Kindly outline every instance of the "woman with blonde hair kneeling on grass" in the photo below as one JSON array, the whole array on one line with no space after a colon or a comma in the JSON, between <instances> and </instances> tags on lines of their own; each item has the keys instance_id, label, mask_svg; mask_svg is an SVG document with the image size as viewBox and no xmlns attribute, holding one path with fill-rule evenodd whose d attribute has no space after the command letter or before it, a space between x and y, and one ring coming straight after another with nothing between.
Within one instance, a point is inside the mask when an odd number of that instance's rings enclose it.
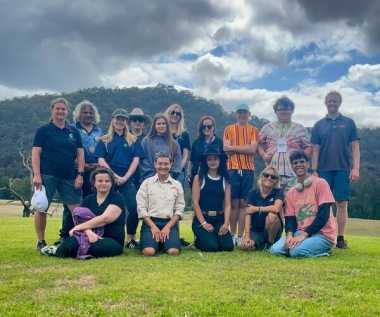
<instances>
[{"instance_id":1,"label":"woman with blonde hair kneeling on grass","mask_svg":"<svg viewBox=\"0 0 380 317\"><path fill-rule=\"evenodd\" d=\"M125 212L124 203L122 197L118 192L114 191L114 177L112 171L106 168L97 168L92 173L90 177L92 183L97 192L86 197L79 208L74 209L73 216L76 225L70 232L70 237L62 242L59 246L47 246L41 249L41 253L45 255L52 255L60 257L75 257L80 259L84 259L92 257L100 257L115 256L122 253L125 239L124 225L125 221Z\"/></svg>"},{"instance_id":2,"label":"woman with blonde hair kneeling on grass","mask_svg":"<svg viewBox=\"0 0 380 317\"><path fill-rule=\"evenodd\" d=\"M202 251L210 252L223 251L232 251L234 248L232 237L229 230L229 223L231 207L231 188L227 171L225 166L221 161L222 154L217 146L209 146L203 154L203 158L199 172L194 178L192 190L192 199L195 216L192 225L192 229L195 235L195 246Z\"/></svg>"},{"instance_id":3,"label":"woman with blonde hair kneeling on grass","mask_svg":"<svg viewBox=\"0 0 380 317\"><path fill-rule=\"evenodd\" d=\"M250 191L248 195L246 212L245 227L242 244L242 248L246 250L261 250L270 246L281 237L283 226L281 214L284 200L283 193L279 186L279 176L276 168L268 165L260 174L258 182L258 188Z\"/></svg>"}]
</instances>

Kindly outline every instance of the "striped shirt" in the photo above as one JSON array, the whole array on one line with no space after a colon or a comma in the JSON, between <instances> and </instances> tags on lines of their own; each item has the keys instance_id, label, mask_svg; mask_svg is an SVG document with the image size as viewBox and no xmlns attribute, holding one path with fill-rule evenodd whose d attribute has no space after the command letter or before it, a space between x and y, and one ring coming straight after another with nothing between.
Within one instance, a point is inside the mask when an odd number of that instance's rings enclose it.
<instances>
[{"instance_id":1,"label":"striped shirt","mask_svg":"<svg viewBox=\"0 0 380 317\"><path fill-rule=\"evenodd\" d=\"M226 127L224 131L224 139L228 141L231 146L238 146L249 145L258 140L258 132L256 128L252 125L249 124L245 125L233 124ZM231 170L255 170L254 159L254 155L250 154L228 154L227 168Z\"/></svg>"}]
</instances>

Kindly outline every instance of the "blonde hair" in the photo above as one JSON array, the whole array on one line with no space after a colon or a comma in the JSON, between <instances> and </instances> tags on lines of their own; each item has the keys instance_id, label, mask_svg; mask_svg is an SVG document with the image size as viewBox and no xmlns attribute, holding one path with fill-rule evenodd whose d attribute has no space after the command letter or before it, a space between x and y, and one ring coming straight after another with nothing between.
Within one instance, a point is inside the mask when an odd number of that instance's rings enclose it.
<instances>
[{"instance_id":1,"label":"blonde hair","mask_svg":"<svg viewBox=\"0 0 380 317\"><path fill-rule=\"evenodd\" d=\"M91 107L94 112L94 116L95 118L94 123L98 124L100 121L100 116L97 108L93 103L88 100L84 100L79 103L76 106L73 112L73 118L74 122L79 122L80 120L80 116L83 108L87 106Z\"/></svg>"},{"instance_id":2,"label":"blonde hair","mask_svg":"<svg viewBox=\"0 0 380 317\"><path fill-rule=\"evenodd\" d=\"M172 133L174 132L175 136L179 136L180 135L186 130L185 126L185 122L184 113L182 106L179 104L176 103L172 104L166 109L164 113L170 122L170 116L171 112L177 108L180 110L181 114L181 119L179 122L177 131L171 131ZM170 130L170 125L169 128Z\"/></svg>"},{"instance_id":3,"label":"blonde hair","mask_svg":"<svg viewBox=\"0 0 380 317\"><path fill-rule=\"evenodd\" d=\"M101 140L106 143L108 143L112 142L114 133L113 122L113 120L116 118L112 118L108 129L107 134L106 134L101 137ZM131 133L129 132L129 128L127 123L125 129L124 127L123 136L129 146L130 146L135 142L137 138Z\"/></svg>"},{"instance_id":4,"label":"blonde hair","mask_svg":"<svg viewBox=\"0 0 380 317\"><path fill-rule=\"evenodd\" d=\"M57 98L53 99L50 103L50 108L53 109L55 104L60 103L66 104L65 105L68 111L70 111L70 105L68 100L62 97Z\"/></svg>"},{"instance_id":5,"label":"blonde hair","mask_svg":"<svg viewBox=\"0 0 380 317\"><path fill-rule=\"evenodd\" d=\"M259 189L262 194L262 185L261 181L262 181L263 174L269 172L267 171L272 171L275 176L277 176L277 180L273 187L274 188L280 188L280 181L278 172L276 168L272 166L267 166L262 170L260 174L257 183Z\"/></svg>"}]
</instances>

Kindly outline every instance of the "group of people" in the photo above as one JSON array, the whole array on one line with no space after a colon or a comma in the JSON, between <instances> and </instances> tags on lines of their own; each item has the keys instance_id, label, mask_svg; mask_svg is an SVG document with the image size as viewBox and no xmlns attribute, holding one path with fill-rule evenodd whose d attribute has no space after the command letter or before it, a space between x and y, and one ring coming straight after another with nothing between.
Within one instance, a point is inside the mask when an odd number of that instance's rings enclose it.
<instances>
[{"instance_id":1,"label":"group of people","mask_svg":"<svg viewBox=\"0 0 380 317\"><path fill-rule=\"evenodd\" d=\"M36 209L35 224L37 236L37 248L42 254L63 257L87 258L120 255L125 248L139 248L144 256L152 256L159 252L178 256L182 246L179 223L183 216L185 207L184 187L190 184L194 214L192 225L195 247L204 252L231 251L237 246L245 250L269 250L272 254L294 257L310 257L327 255L333 246L346 249L347 243L344 237L350 188L350 182L358 179L360 162L359 139L354 121L338 112L343 99L339 92L333 90L324 97L328 114L314 125L310 138L308 130L300 124L292 121L295 105L288 97L280 97L273 106L277 121L265 124L260 131L249 122L251 114L247 105L238 105L235 110L236 122L225 127L222 139L217 136L215 119L208 115L201 117L198 124L198 136L192 144L186 128L183 108L178 104L170 105L165 112L150 118L139 108L135 108L129 113L124 109L115 109L106 134L99 126L100 117L96 106L87 99L79 103L73 112L74 123L67 122L70 109L67 99L59 98L52 101L50 122L37 130L32 149L33 180L36 192L45 192L49 204L57 191L65 207L60 240L54 246L45 243L46 209ZM266 166L258 176L255 184L255 155L260 155ZM142 220L140 240L135 237L139 221ZM336 204L336 218L331 210ZM350 147L352 152L352 165L350 159Z\"/></svg>"}]
</instances>

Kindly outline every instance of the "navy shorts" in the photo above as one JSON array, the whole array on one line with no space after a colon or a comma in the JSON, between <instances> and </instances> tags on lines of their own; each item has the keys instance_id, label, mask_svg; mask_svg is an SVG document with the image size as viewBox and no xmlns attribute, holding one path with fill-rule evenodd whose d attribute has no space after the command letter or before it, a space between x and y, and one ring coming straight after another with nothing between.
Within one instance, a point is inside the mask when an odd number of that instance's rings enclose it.
<instances>
[{"instance_id":1,"label":"navy shorts","mask_svg":"<svg viewBox=\"0 0 380 317\"><path fill-rule=\"evenodd\" d=\"M253 186L254 180L254 171L250 170L229 170L228 172L230 177L231 189L231 197L233 200L236 199L246 199L249 192Z\"/></svg>"},{"instance_id":2,"label":"navy shorts","mask_svg":"<svg viewBox=\"0 0 380 317\"><path fill-rule=\"evenodd\" d=\"M179 234L179 228L178 223L171 228L169 235L169 239L162 243L155 241L153 237L150 227L144 222L141 228L140 237L140 246L141 250L149 247L155 249L156 252L163 250L166 251L172 248L181 249L181 244ZM171 220L169 219L164 219L152 218L152 220L160 230Z\"/></svg>"},{"instance_id":3,"label":"navy shorts","mask_svg":"<svg viewBox=\"0 0 380 317\"><path fill-rule=\"evenodd\" d=\"M337 171L320 171L319 174L321 178L325 179L328 183L336 201L348 201L350 197L350 185L349 172L345 170L341 170Z\"/></svg>"}]
</instances>

